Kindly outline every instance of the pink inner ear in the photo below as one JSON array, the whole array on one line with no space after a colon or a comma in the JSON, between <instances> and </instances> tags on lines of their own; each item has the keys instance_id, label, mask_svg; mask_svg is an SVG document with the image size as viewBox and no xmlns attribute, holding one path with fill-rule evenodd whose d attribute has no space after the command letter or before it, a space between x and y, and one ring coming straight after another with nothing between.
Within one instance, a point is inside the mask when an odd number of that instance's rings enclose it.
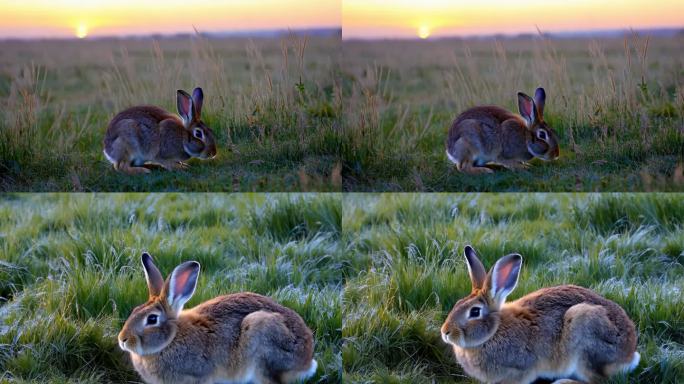
<instances>
[{"instance_id":1,"label":"pink inner ear","mask_svg":"<svg viewBox=\"0 0 684 384\"><path fill-rule=\"evenodd\" d=\"M178 297L179 296L183 293L186 284L187 284L191 271L188 271L180 273L175 277L174 295Z\"/></svg>"},{"instance_id":2,"label":"pink inner ear","mask_svg":"<svg viewBox=\"0 0 684 384\"><path fill-rule=\"evenodd\" d=\"M532 116L532 102L528 101L529 100L524 100L522 104L523 109L523 113L527 116Z\"/></svg>"},{"instance_id":3,"label":"pink inner ear","mask_svg":"<svg viewBox=\"0 0 684 384\"><path fill-rule=\"evenodd\" d=\"M189 98L185 97L182 97L181 101L182 113L189 116L190 113L189 112L191 107L191 103Z\"/></svg>"},{"instance_id":4,"label":"pink inner ear","mask_svg":"<svg viewBox=\"0 0 684 384\"><path fill-rule=\"evenodd\" d=\"M506 280L507 280L511 273L513 268L513 263L509 263L499 268L497 275L497 283L496 285L500 291L505 285Z\"/></svg>"}]
</instances>

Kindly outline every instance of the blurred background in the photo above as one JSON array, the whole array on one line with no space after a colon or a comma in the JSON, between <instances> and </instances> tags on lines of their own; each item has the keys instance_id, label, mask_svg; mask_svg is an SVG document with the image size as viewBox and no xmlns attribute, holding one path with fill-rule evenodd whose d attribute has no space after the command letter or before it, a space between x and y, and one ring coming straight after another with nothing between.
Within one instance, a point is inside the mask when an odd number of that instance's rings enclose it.
<instances>
[{"instance_id":1,"label":"blurred background","mask_svg":"<svg viewBox=\"0 0 684 384\"><path fill-rule=\"evenodd\" d=\"M684 47L684 2L664 0L600 1L507 1L487 0L478 2L383 0L343 1L343 41L342 76L345 92L345 131L342 157L345 161L343 190L357 191L684 191ZM459 174L445 156L445 141L449 127L459 113L475 105L498 105L517 113L517 92L532 94L537 87L545 87L547 97L544 119L559 135L561 158L551 163L537 162L527 172L499 172L484 178Z\"/></svg>"},{"instance_id":2,"label":"blurred background","mask_svg":"<svg viewBox=\"0 0 684 384\"><path fill-rule=\"evenodd\" d=\"M127 355L118 346L116 336L133 308L147 301L147 288L140 258L143 251L149 251L165 278L178 264L188 260L200 261L202 268L195 294L186 307L191 307L216 296L243 291L250 291L266 295L298 312L315 334L315 356L320 366L311 383L340 383L342 370L340 357L342 317L341 295L347 268L341 245L341 196L333 194L307 195L221 194L24 194L0 196L0 383L104 383L141 382Z\"/></svg>"},{"instance_id":3,"label":"blurred background","mask_svg":"<svg viewBox=\"0 0 684 384\"><path fill-rule=\"evenodd\" d=\"M0 38L32 39L37 38L85 38L163 34L193 33L194 28L207 33L252 35L274 33L279 30L326 29L336 29L340 27L340 2L336 0L294 0L285 2L276 0L262 0L258 1L234 0L229 1L213 0L194 2L179 0L154 0L141 2L132 0L103 0L87 2L72 0L49 0L11 1L0 4L5 19L0 27Z\"/></svg>"},{"instance_id":4,"label":"blurred background","mask_svg":"<svg viewBox=\"0 0 684 384\"><path fill-rule=\"evenodd\" d=\"M682 29L684 25L684 5L681 1L663 0L599 0L595 1L583 0L555 1L521 0L514 1L500 0L486 0L475 2L463 2L443 0L414 1L410 0L343 0L343 35L345 39L412 38L468 37L466 36L533 34L539 29L545 32L564 36L590 34L598 35L618 32L627 28L640 29Z\"/></svg>"},{"instance_id":5,"label":"blurred background","mask_svg":"<svg viewBox=\"0 0 684 384\"><path fill-rule=\"evenodd\" d=\"M55 1L0 1L0 12L5 20L0 27L0 190L19 191L161 191L173 190L208 191L339 191L341 187L341 165L336 155L339 142L334 131L341 111L339 86L336 82L341 40L341 9L340 0L252 1L105 1L89 2L63 0ZM189 91L198 86L203 88L205 97L202 119L214 130L218 141L218 158L209 162L194 162L191 172L157 172L145 178L133 178L115 173L102 154L102 140L109 120L122 109L133 105L157 105L176 113L176 89Z\"/></svg>"},{"instance_id":6,"label":"blurred background","mask_svg":"<svg viewBox=\"0 0 684 384\"><path fill-rule=\"evenodd\" d=\"M540 288L563 284L574 284L592 289L623 307L637 327L641 363L635 371L626 376L612 378L604 383L681 383L684 379L684 295L684 232L684 200L681 194L429 194L386 194L344 195L342 230L351 240L344 248L359 270L346 281L344 296L343 360L346 383L479 383L462 371L449 346L440 338L440 328L455 303L471 293L471 284L463 254L464 245L475 247L487 271L500 257L514 252L522 254L523 264L518 285L507 300L512 301Z\"/></svg>"}]
</instances>

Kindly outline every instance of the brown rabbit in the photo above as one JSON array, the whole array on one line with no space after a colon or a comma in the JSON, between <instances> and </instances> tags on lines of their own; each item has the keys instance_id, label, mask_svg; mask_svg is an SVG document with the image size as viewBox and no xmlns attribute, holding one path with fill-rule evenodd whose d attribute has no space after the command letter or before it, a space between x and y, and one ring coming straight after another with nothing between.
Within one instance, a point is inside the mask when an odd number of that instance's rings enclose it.
<instances>
[{"instance_id":1,"label":"brown rabbit","mask_svg":"<svg viewBox=\"0 0 684 384\"><path fill-rule=\"evenodd\" d=\"M454 163L459 171L472 174L493 173L492 169L485 166L490 163L498 164L510 169L526 168L526 162L536 157L545 160L553 160L559 158L559 146L556 134L544 121L543 114L546 95L543 88L537 88L534 100L524 93L518 93L519 116L497 106L480 106L469 109L459 115L450 128L446 142L446 154L450 161Z\"/></svg>"},{"instance_id":2,"label":"brown rabbit","mask_svg":"<svg viewBox=\"0 0 684 384\"><path fill-rule=\"evenodd\" d=\"M193 157L203 159L214 158L217 153L214 132L201 121L201 114L203 99L203 92L201 88L196 88L191 96L182 90L177 90L177 106L180 117L155 106L138 106L129 108L116 115L109 124L104 139L104 155L116 170L131 174L150 173L145 164L151 163L158 164L168 170L173 170L188 167L185 161Z\"/></svg>"},{"instance_id":3,"label":"brown rabbit","mask_svg":"<svg viewBox=\"0 0 684 384\"><path fill-rule=\"evenodd\" d=\"M119 345L124 351L129 352L135 368L145 382L153 384L208 384L219 383L268 384L302 382L314 375L318 365L313 358L313 334L297 313L265 296L246 292L217 297L188 310L183 310L184 305L194 293L200 269L200 264L192 260L176 267L170 277L165 281L148 253L143 253L142 260L149 291L149 298L147 302L135 308L127 320L118 336Z\"/></svg>"},{"instance_id":4,"label":"brown rabbit","mask_svg":"<svg viewBox=\"0 0 684 384\"><path fill-rule=\"evenodd\" d=\"M531 383L540 378L553 380L557 383L596 383L599 379L621 372L631 371L639 364L640 356L636 349L637 340L635 326L620 306L589 289L572 285L565 285L540 289L510 303L504 301L516 286L523 259L518 253L500 258L488 274L471 246L465 246L465 256L472 285L471 294L456 303L441 328L442 340L451 345L458 361L466 373L482 382L506 384Z\"/></svg>"}]
</instances>

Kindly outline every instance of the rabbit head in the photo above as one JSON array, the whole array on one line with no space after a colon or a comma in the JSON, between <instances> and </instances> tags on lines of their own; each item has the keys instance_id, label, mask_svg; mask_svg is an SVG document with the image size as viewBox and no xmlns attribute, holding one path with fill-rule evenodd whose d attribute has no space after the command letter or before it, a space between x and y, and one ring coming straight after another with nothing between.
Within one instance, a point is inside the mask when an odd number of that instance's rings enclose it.
<instances>
[{"instance_id":1,"label":"rabbit head","mask_svg":"<svg viewBox=\"0 0 684 384\"><path fill-rule=\"evenodd\" d=\"M201 115L203 100L203 91L200 87L194 89L192 96L182 90L177 90L177 104L178 112L183 122L184 127L188 132L188 138L183 144L186 152L193 157L204 159L213 158L217 153L215 140L215 136L212 130L202 122Z\"/></svg>"},{"instance_id":2,"label":"rabbit head","mask_svg":"<svg viewBox=\"0 0 684 384\"><path fill-rule=\"evenodd\" d=\"M516 286L522 263L522 257L518 254L512 254L505 256L498 260L488 274L472 246L466 246L464 251L472 287L471 294L456 303L441 328L442 339L447 343L464 348L471 348L476 347L484 343L494 335L500 325L501 319L499 311L506 298Z\"/></svg>"},{"instance_id":3,"label":"rabbit head","mask_svg":"<svg viewBox=\"0 0 684 384\"><path fill-rule=\"evenodd\" d=\"M127 320L118 336L119 345L122 350L139 355L148 355L158 353L171 343L177 333L177 326L176 321L185 304L194 293L200 269L200 264L194 261L189 261L177 266L165 282L161 274L154 264L151 256L145 252L141 257L148 286L149 297L147 302L135 308Z\"/></svg>"},{"instance_id":4,"label":"rabbit head","mask_svg":"<svg viewBox=\"0 0 684 384\"><path fill-rule=\"evenodd\" d=\"M522 92L518 92L518 105L520 114L523 118L530 133L527 143L527 150L534 156L543 160L556 160L559 156L559 145L556 133L552 128L547 125L543 118L543 114L546 95L543 88L536 88L534 99Z\"/></svg>"}]
</instances>

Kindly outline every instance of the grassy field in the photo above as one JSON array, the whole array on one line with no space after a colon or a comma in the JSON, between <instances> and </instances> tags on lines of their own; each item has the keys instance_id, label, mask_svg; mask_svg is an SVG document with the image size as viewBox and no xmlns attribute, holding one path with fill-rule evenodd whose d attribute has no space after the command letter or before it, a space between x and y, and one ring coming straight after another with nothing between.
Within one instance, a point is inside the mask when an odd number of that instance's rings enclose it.
<instances>
[{"instance_id":1,"label":"grassy field","mask_svg":"<svg viewBox=\"0 0 684 384\"><path fill-rule=\"evenodd\" d=\"M346 383L476 383L465 376L447 345L441 340L439 329L455 302L469 293L471 288L462 254L464 245L473 244L488 268L505 253L520 252L524 259L519 285L508 299L513 300L542 287L570 283L591 288L622 306L638 327L638 349L642 357L639 367L630 376L614 378L610 383L684 383L684 295L684 196L669 194L606 195L568 194L430 194L345 195L342 224L344 237L352 237L346 246L348 258L362 268L348 279L345 286L342 354Z\"/></svg>"},{"instance_id":2,"label":"grassy field","mask_svg":"<svg viewBox=\"0 0 684 384\"><path fill-rule=\"evenodd\" d=\"M331 37L291 35L280 38L238 38L208 39L200 35L178 38L109 40L0 41L0 190L29 191L339 191L341 187L338 123L341 107L336 75L339 71L337 57L341 42L339 35L332 32ZM145 177L131 177L116 173L102 155L102 141L108 121L119 111L128 106L149 104L161 106L176 113L176 89L190 90L196 86L203 87L205 96L203 118L217 135L219 155L214 161L192 161L190 170L175 173L157 172Z\"/></svg>"},{"instance_id":3,"label":"grassy field","mask_svg":"<svg viewBox=\"0 0 684 384\"><path fill-rule=\"evenodd\" d=\"M344 41L341 65L345 99L343 190L355 191L684 191L684 50L684 36L651 38L627 34L624 39L543 39L535 37L494 40L463 39L379 41ZM477 177L459 174L445 156L445 141L448 128L459 113L474 105L495 104L517 112L517 91L532 94L537 86L545 87L547 94L545 118L558 133L561 145L561 158L553 163L537 162L530 170L519 172L504 171Z\"/></svg>"},{"instance_id":4,"label":"grassy field","mask_svg":"<svg viewBox=\"0 0 684 384\"><path fill-rule=\"evenodd\" d=\"M202 269L196 293L186 309L216 295L247 290L267 295L298 312L315 334L315 355L320 368L310 383L340 383L342 374L341 343L343 276L349 274L340 244L342 208L340 195L295 195L111 194L46 194L42 195L4 195L0 201L0 383L104 383L140 382L127 357L118 347L116 336L133 307L147 300L147 288L139 259L143 249L151 252L164 275L183 260L200 261Z\"/></svg>"}]
</instances>

